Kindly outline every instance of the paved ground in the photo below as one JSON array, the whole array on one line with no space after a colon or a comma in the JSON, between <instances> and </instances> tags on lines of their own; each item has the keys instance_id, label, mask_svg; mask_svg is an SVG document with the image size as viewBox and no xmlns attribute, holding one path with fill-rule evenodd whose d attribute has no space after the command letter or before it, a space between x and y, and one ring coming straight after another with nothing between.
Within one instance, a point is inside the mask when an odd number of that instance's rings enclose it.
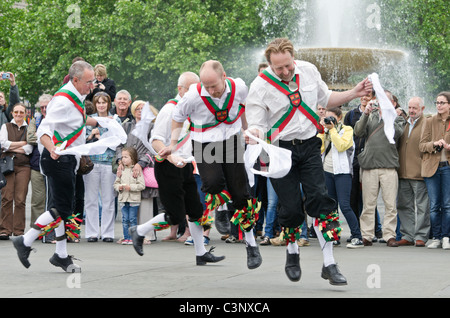
<instances>
[{"instance_id":1,"label":"paved ground","mask_svg":"<svg viewBox=\"0 0 450 318\"><path fill-rule=\"evenodd\" d=\"M32 246L38 250L30 255L31 268L26 269L20 264L11 241L0 241L0 298L53 298L57 297L118 298L173 298L188 299L242 297L251 297L255 299L296 298L367 298L404 297L445 298L450 296L450 251L411 247L389 248L379 242L370 247L354 250L345 248L345 241L348 236L348 227L344 222L343 245L334 249L335 257L349 285L341 287L332 286L320 277L322 257L317 239L311 239L311 246L301 248L302 277L299 283L290 282L284 274L285 247L260 246L263 262L259 269L249 270L246 266L246 252L243 243L228 244L220 240L220 234L213 228L210 245L216 246L215 254L227 256L223 262L196 267L193 247L173 242L162 242L161 238L168 234L167 230L158 233L158 241L145 247L145 255L141 257L136 254L132 246L124 246L114 243L88 243L84 238L79 244L73 243L68 244L69 253L82 260L76 262L82 266L82 274L67 274L47 261L54 252L54 245L37 242ZM121 224L116 222L116 236L121 234ZM241 287L245 286L246 294Z\"/></svg>"}]
</instances>

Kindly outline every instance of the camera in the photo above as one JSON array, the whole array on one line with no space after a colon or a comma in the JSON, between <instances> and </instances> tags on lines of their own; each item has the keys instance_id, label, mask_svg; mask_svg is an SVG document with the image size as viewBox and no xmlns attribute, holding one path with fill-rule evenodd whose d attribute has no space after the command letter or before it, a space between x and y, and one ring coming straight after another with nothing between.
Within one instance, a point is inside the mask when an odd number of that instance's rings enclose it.
<instances>
[{"instance_id":1,"label":"camera","mask_svg":"<svg viewBox=\"0 0 450 318\"><path fill-rule=\"evenodd\" d=\"M335 125L335 126L337 125L337 121L335 117L331 116L327 117L324 118L324 123L328 125L331 124Z\"/></svg>"},{"instance_id":2,"label":"camera","mask_svg":"<svg viewBox=\"0 0 450 318\"><path fill-rule=\"evenodd\" d=\"M3 73L2 75L2 79L9 79L10 78L10 74L8 73Z\"/></svg>"},{"instance_id":3,"label":"camera","mask_svg":"<svg viewBox=\"0 0 450 318\"><path fill-rule=\"evenodd\" d=\"M437 146L435 144L434 148L436 152L441 152L444 146L443 145Z\"/></svg>"}]
</instances>

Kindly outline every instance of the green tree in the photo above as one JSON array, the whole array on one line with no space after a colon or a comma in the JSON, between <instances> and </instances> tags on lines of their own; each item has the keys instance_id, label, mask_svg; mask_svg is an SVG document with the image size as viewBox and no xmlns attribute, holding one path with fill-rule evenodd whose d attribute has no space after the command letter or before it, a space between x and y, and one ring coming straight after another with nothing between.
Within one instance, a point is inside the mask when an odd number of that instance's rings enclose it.
<instances>
[{"instance_id":1,"label":"green tree","mask_svg":"<svg viewBox=\"0 0 450 318\"><path fill-rule=\"evenodd\" d=\"M253 0L220 1L214 0L175 0L129 1L125 0L111 1L88 0L76 2L72 0L29 0L26 10L12 9L13 0L3 0L0 5L1 12L0 21L5 28L0 28L0 36L4 41L0 52L1 68L17 73L21 94L34 103L39 95L45 92L53 93L59 88L74 57L81 56L93 65L101 63L106 65L109 77L115 80L118 89L128 89L133 97L148 100L159 108L168 99L176 95L176 82L180 73L188 70L198 72L202 62L209 59L216 59L222 62L229 76L242 78L248 83L255 77L257 65L262 59L262 49L267 42L267 34L273 36L284 29L279 25L263 24L264 12L267 8L264 2ZM276 0L270 2L269 8L291 7L291 0ZM285 30L295 30L296 21L285 25Z\"/></svg>"}]
</instances>

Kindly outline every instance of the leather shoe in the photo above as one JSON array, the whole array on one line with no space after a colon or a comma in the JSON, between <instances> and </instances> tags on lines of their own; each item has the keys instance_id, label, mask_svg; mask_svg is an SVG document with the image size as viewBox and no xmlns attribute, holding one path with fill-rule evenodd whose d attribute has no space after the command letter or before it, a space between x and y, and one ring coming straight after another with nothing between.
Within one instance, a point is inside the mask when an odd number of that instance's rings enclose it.
<instances>
[{"instance_id":1,"label":"leather shoe","mask_svg":"<svg viewBox=\"0 0 450 318\"><path fill-rule=\"evenodd\" d=\"M326 267L324 265L322 268L321 278L328 280L331 285L347 285L347 281L345 277L340 273L339 269L336 264L332 264Z\"/></svg>"},{"instance_id":2,"label":"leather shoe","mask_svg":"<svg viewBox=\"0 0 450 318\"><path fill-rule=\"evenodd\" d=\"M299 260L299 254L291 254L286 251L286 257L285 272L287 276L291 281L295 282L300 280L301 274L301 270Z\"/></svg>"},{"instance_id":3,"label":"leather shoe","mask_svg":"<svg viewBox=\"0 0 450 318\"><path fill-rule=\"evenodd\" d=\"M21 236L13 238L13 244L17 251L18 258L25 268L29 268L31 264L28 260L30 253L33 249L31 247L27 247L24 243L24 239L23 236Z\"/></svg>"},{"instance_id":4,"label":"leather shoe","mask_svg":"<svg viewBox=\"0 0 450 318\"><path fill-rule=\"evenodd\" d=\"M363 245L366 246L371 246L374 244L372 242L364 238L363 239Z\"/></svg>"},{"instance_id":5,"label":"leather shoe","mask_svg":"<svg viewBox=\"0 0 450 318\"><path fill-rule=\"evenodd\" d=\"M397 244L400 246L410 246L414 245L414 243L405 239L400 239L402 240L397 241Z\"/></svg>"},{"instance_id":6,"label":"leather shoe","mask_svg":"<svg viewBox=\"0 0 450 318\"><path fill-rule=\"evenodd\" d=\"M213 245L208 252L201 256L196 256L196 264L199 265L206 265L206 263L215 263L225 259L225 256L216 256L212 254L212 252L215 247Z\"/></svg>"},{"instance_id":7,"label":"leather shoe","mask_svg":"<svg viewBox=\"0 0 450 318\"><path fill-rule=\"evenodd\" d=\"M389 247L398 247L399 245L397 241L396 242L395 238L392 238L388 239L388 240L386 244Z\"/></svg>"},{"instance_id":8,"label":"leather shoe","mask_svg":"<svg viewBox=\"0 0 450 318\"><path fill-rule=\"evenodd\" d=\"M129 233L131 237L133 242L133 246L136 252L141 256L143 256L144 255L143 250L143 242L145 237L143 236L138 235L137 230L137 226L133 226L129 228Z\"/></svg>"},{"instance_id":9,"label":"leather shoe","mask_svg":"<svg viewBox=\"0 0 450 318\"><path fill-rule=\"evenodd\" d=\"M260 254L258 246L248 246L250 245L246 246L247 252L247 267L250 269L255 269L260 266L262 262L262 258Z\"/></svg>"},{"instance_id":10,"label":"leather shoe","mask_svg":"<svg viewBox=\"0 0 450 318\"><path fill-rule=\"evenodd\" d=\"M425 247L425 242L422 240L416 240L415 242L415 246L418 247Z\"/></svg>"}]
</instances>

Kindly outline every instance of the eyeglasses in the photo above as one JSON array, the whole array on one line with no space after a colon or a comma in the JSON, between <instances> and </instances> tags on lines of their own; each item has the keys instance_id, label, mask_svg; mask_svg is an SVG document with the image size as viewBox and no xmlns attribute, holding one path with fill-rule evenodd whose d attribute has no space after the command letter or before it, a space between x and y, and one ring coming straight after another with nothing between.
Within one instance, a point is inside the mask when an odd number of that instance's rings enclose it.
<instances>
[{"instance_id":1,"label":"eyeglasses","mask_svg":"<svg viewBox=\"0 0 450 318\"><path fill-rule=\"evenodd\" d=\"M438 101L437 101L433 103L437 106L440 105L442 105L448 104L448 102Z\"/></svg>"},{"instance_id":2,"label":"eyeglasses","mask_svg":"<svg viewBox=\"0 0 450 318\"><path fill-rule=\"evenodd\" d=\"M23 111L15 111L12 113L17 114L25 114L25 112Z\"/></svg>"}]
</instances>

